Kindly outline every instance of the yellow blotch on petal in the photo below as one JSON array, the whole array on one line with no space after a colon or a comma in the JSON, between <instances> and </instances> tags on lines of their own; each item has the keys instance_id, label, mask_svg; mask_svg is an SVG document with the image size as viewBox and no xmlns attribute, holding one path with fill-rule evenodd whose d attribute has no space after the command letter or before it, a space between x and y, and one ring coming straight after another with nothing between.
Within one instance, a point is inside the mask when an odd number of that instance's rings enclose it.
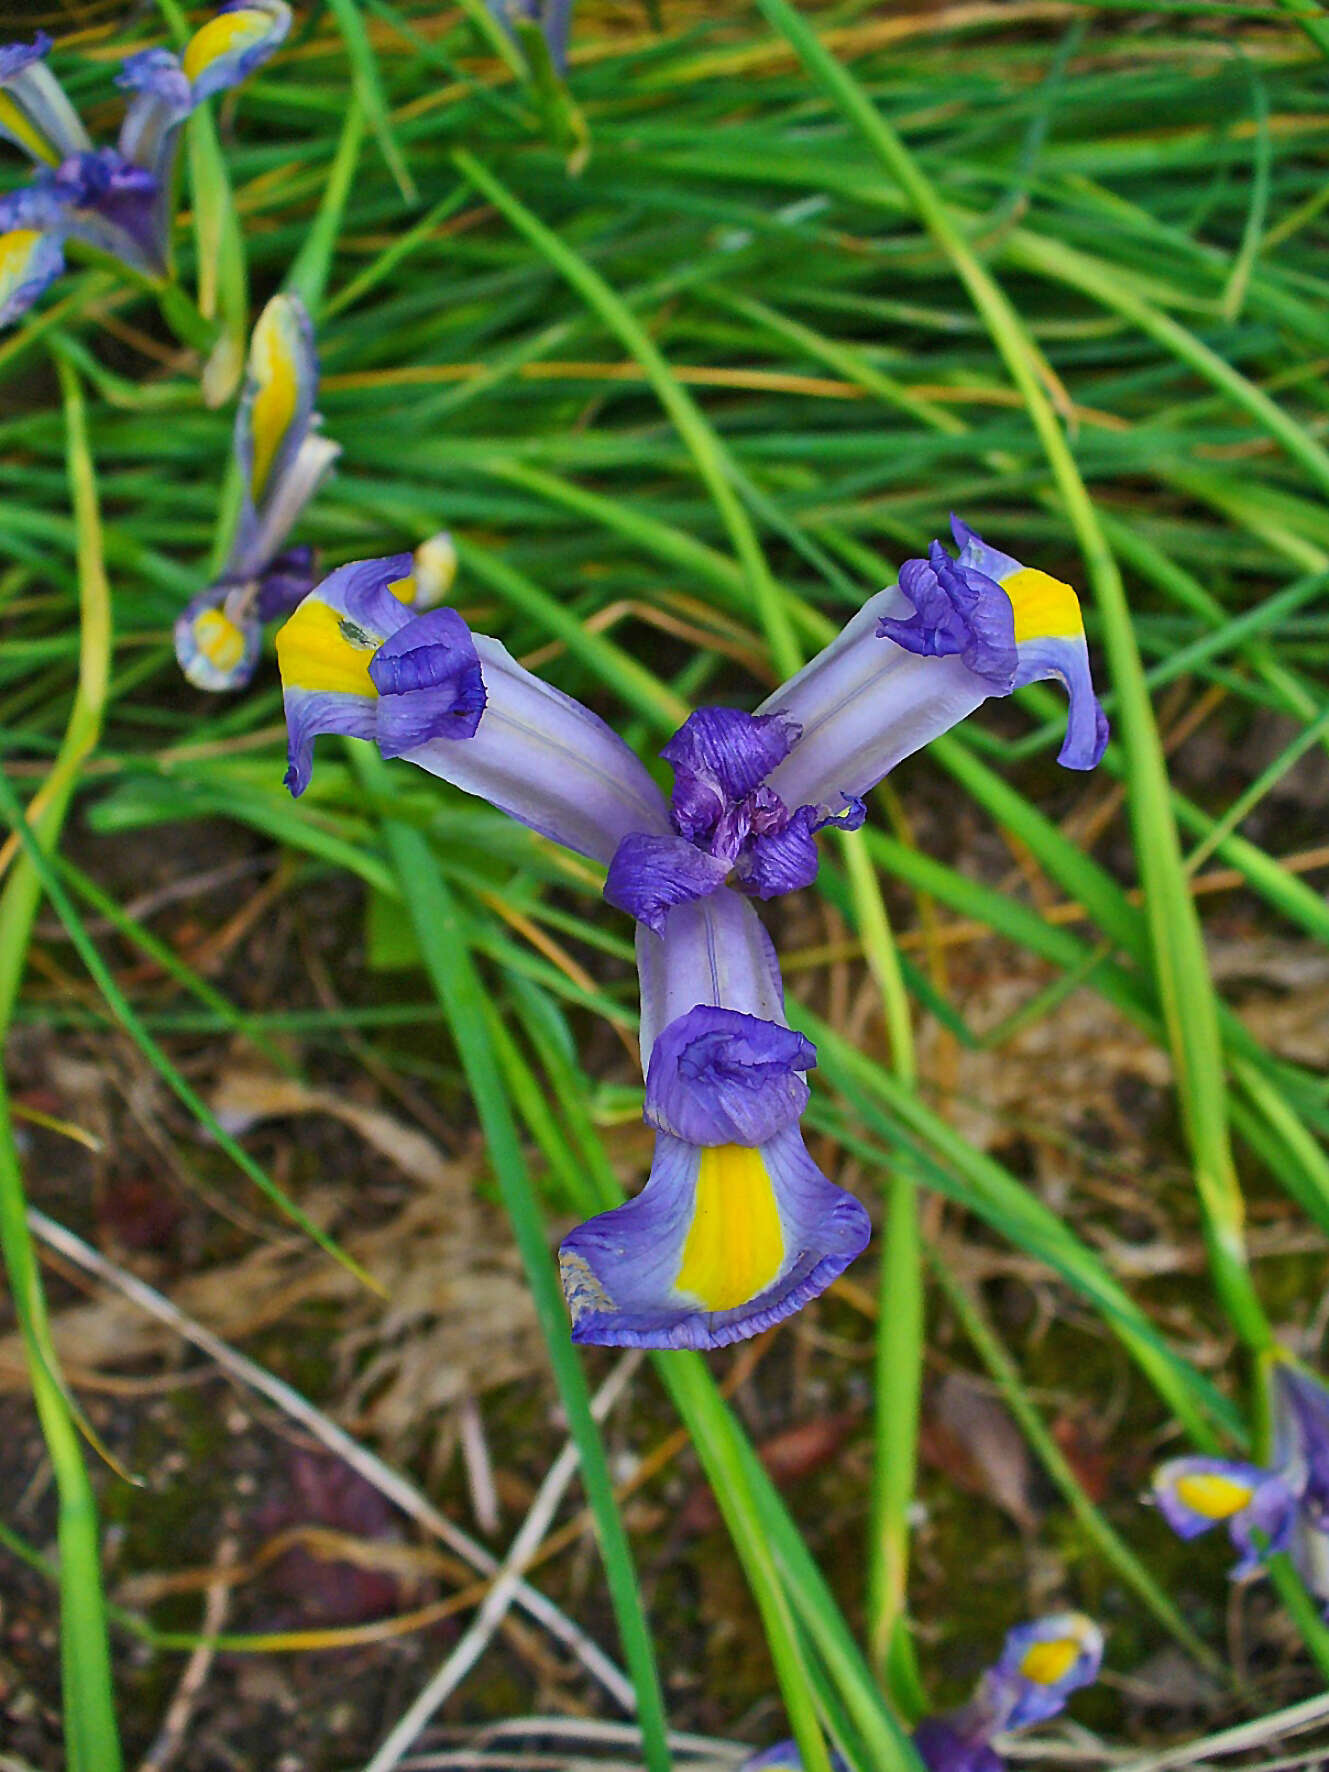
<instances>
[{"instance_id":1,"label":"yellow blotch on petal","mask_svg":"<svg viewBox=\"0 0 1329 1772\"><path fill-rule=\"evenodd\" d=\"M272 19L268 13L256 8L243 8L232 12L218 15L202 26L190 40L185 50L182 63L184 74L191 83L218 58L233 52L241 52L262 38L272 26Z\"/></svg>"},{"instance_id":2,"label":"yellow blotch on petal","mask_svg":"<svg viewBox=\"0 0 1329 1772\"><path fill-rule=\"evenodd\" d=\"M1059 1638L1032 1644L1021 1659L1019 1672L1034 1684L1052 1686L1062 1680L1076 1663L1081 1652L1081 1644L1075 1638Z\"/></svg>"},{"instance_id":3,"label":"yellow blotch on petal","mask_svg":"<svg viewBox=\"0 0 1329 1772\"><path fill-rule=\"evenodd\" d=\"M260 498L274 461L294 419L299 397L298 370L302 339L299 323L287 300L279 296L268 302L253 331L248 366L256 387L250 411L253 450L251 491L256 503Z\"/></svg>"},{"instance_id":4,"label":"yellow blotch on petal","mask_svg":"<svg viewBox=\"0 0 1329 1772\"><path fill-rule=\"evenodd\" d=\"M4 91L0 91L0 126L36 157L51 165L58 165L61 158L60 154L32 123L12 97Z\"/></svg>"},{"instance_id":5,"label":"yellow blotch on petal","mask_svg":"<svg viewBox=\"0 0 1329 1772\"><path fill-rule=\"evenodd\" d=\"M11 284L20 281L28 262L42 237L41 231L32 229L17 229L0 235L0 292L4 292Z\"/></svg>"},{"instance_id":6,"label":"yellow blotch on petal","mask_svg":"<svg viewBox=\"0 0 1329 1772\"><path fill-rule=\"evenodd\" d=\"M1254 1491L1250 1484L1221 1473L1190 1473L1176 1479L1175 1496L1189 1510L1211 1520L1222 1521L1241 1511L1251 1501Z\"/></svg>"},{"instance_id":7,"label":"yellow blotch on petal","mask_svg":"<svg viewBox=\"0 0 1329 1772\"><path fill-rule=\"evenodd\" d=\"M694 1213L674 1288L696 1299L706 1310L719 1311L745 1304L771 1284L779 1274L785 1258L784 1236L774 1190L759 1150L735 1144L701 1149Z\"/></svg>"},{"instance_id":8,"label":"yellow blotch on petal","mask_svg":"<svg viewBox=\"0 0 1329 1772\"><path fill-rule=\"evenodd\" d=\"M239 666L245 653L245 638L243 632L221 609L203 610L195 619L193 626L194 639L203 658L218 672L227 673Z\"/></svg>"},{"instance_id":9,"label":"yellow blotch on petal","mask_svg":"<svg viewBox=\"0 0 1329 1772\"><path fill-rule=\"evenodd\" d=\"M1012 604L1014 615L1014 637L1017 645L1031 639L1078 637L1084 632L1079 601L1073 587L1037 569L1022 568L1000 582Z\"/></svg>"},{"instance_id":10,"label":"yellow blotch on petal","mask_svg":"<svg viewBox=\"0 0 1329 1772\"><path fill-rule=\"evenodd\" d=\"M284 688L375 697L377 693L369 674L369 664L382 643L382 637L367 632L330 605L312 596L306 598L276 635L276 653Z\"/></svg>"}]
</instances>

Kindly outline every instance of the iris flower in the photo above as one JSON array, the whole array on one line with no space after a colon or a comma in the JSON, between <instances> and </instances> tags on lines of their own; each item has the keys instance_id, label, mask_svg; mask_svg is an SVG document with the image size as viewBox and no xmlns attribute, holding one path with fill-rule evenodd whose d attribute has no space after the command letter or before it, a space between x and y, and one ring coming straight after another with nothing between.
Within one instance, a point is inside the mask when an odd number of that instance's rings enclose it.
<instances>
[{"instance_id":1,"label":"iris flower","mask_svg":"<svg viewBox=\"0 0 1329 1772\"><path fill-rule=\"evenodd\" d=\"M293 609L314 585L313 550L307 546L285 549L286 537L339 454L339 446L321 435L315 405L318 369L312 325L300 299L281 293L267 303L252 333L246 381L237 414L233 445L242 483L242 502L234 539L219 579L191 600L176 622L174 637L178 661L187 678L198 687L217 692L243 687L254 674L264 622Z\"/></svg>"},{"instance_id":2,"label":"iris flower","mask_svg":"<svg viewBox=\"0 0 1329 1772\"><path fill-rule=\"evenodd\" d=\"M64 245L71 240L117 259L137 274L158 280L168 273L172 191L181 125L208 96L237 84L273 53L288 32L292 14L284 0L236 0L199 28L180 57L160 48L128 57L117 82L133 92L116 147L96 149L58 82L44 64L51 40L40 32L33 44L0 46L0 134L28 154L38 168L30 184L0 197L0 326L19 317L64 270Z\"/></svg>"},{"instance_id":3,"label":"iris flower","mask_svg":"<svg viewBox=\"0 0 1329 1772\"><path fill-rule=\"evenodd\" d=\"M1008 1635L998 1662L984 1673L972 1700L958 1710L921 1722L913 1736L914 1745L928 1772L1002 1772L1006 1762L991 1744L994 1737L1050 1719L1062 1710L1072 1692L1095 1681L1102 1661L1103 1639L1099 1626L1082 1614L1067 1611L1015 1628ZM747 1760L739 1772L802 1772L802 1762L795 1744L787 1741ZM836 1772L843 1772L843 1760L832 1755Z\"/></svg>"},{"instance_id":4,"label":"iris flower","mask_svg":"<svg viewBox=\"0 0 1329 1772\"><path fill-rule=\"evenodd\" d=\"M1271 1552L1288 1551L1308 1590L1329 1609L1329 1390L1318 1380L1279 1360L1273 1374L1274 1449L1269 1467L1199 1455L1169 1460L1155 1471L1151 1495L1171 1528L1187 1541L1223 1524L1239 1557L1230 1574L1236 1580L1254 1573Z\"/></svg>"},{"instance_id":5,"label":"iris flower","mask_svg":"<svg viewBox=\"0 0 1329 1772\"><path fill-rule=\"evenodd\" d=\"M910 562L898 588L872 601L833 644L753 715L721 707L694 712L664 750L676 776L668 806L638 758L594 713L519 666L496 639L474 634L451 608L413 614L392 592L407 567L407 556L341 567L304 601L276 637L290 737L289 788L299 795L310 781L315 737L327 731L362 737L479 797L550 839L607 866L606 896L637 916L646 1120L657 1132L650 1179L640 1196L572 1231L560 1254L576 1341L616 1345L716 1347L784 1319L827 1286L863 1248L870 1229L862 1207L823 1176L806 1153L799 1128L816 1051L786 1024L777 957L749 901L807 884L817 872L812 833L826 821L862 822L862 796L891 767L993 694L1054 671L1069 684L1075 736L1062 760L1088 768L1106 735L1089 680L1083 630L1064 635L1070 589L983 549L983 566L934 550L935 563ZM1019 615L1037 591L1059 627ZM934 620L938 596L956 612ZM1008 590L991 570L1021 581ZM1051 659L1037 647L1065 642ZM983 547L964 531L966 552Z\"/></svg>"}]
</instances>

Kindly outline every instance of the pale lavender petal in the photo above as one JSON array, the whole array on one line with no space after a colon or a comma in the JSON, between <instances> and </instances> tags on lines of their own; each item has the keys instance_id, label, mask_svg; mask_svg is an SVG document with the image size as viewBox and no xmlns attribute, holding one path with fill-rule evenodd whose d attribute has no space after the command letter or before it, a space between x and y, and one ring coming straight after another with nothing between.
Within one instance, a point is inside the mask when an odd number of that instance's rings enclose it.
<instances>
[{"instance_id":1,"label":"pale lavender petal","mask_svg":"<svg viewBox=\"0 0 1329 1772\"><path fill-rule=\"evenodd\" d=\"M974 568L988 578L999 583L1023 569L1021 563L1013 557L989 545L956 514L952 513L949 521L956 546L961 550L958 557L960 566Z\"/></svg>"},{"instance_id":2,"label":"pale lavender petal","mask_svg":"<svg viewBox=\"0 0 1329 1772\"><path fill-rule=\"evenodd\" d=\"M644 1114L650 1125L697 1145L741 1144L759 1146L801 1116L810 1095L804 1073L816 1064L815 1047L802 1035L784 1025L721 1007L698 1005L666 1027L655 1042L648 1067Z\"/></svg>"},{"instance_id":3,"label":"pale lavender petal","mask_svg":"<svg viewBox=\"0 0 1329 1772\"><path fill-rule=\"evenodd\" d=\"M158 182L160 225L164 241L167 230L182 126L193 107L189 83L176 56L162 47L138 53L126 59L115 83L133 93L118 138L118 150L127 161L151 173Z\"/></svg>"},{"instance_id":4,"label":"pale lavender petal","mask_svg":"<svg viewBox=\"0 0 1329 1772\"><path fill-rule=\"evenodd\" d=\"M0 326L8 325L21 316L62 273L65 264L62 233L47 231L7 220L0 220Z\"/></svg>"},{"instance_id":5,"label":"pale lavender petal","mask_svg":"<svg viewBox=\"0 0 1329 1772\"><path fill-rule=\"evenodd\" d=\"M1040 637L1021 642L1015 688L1038 680L1055 679L1066 689L1069 706L1066 735L1057 759L1063 767L1084 771L1097 767L1111 735L1108 719L1094 692L1087 643L1082 634L1074 637Z\"/></svg>"},{"instance_id":6,"label":"pale lavender petal","mask_svg":"<svg viewBox=\"0 0 1329 1772\"><path fill-rule=\"evenodd\" d=\"M783 1025L783 987L773 944L749 902L724 886L707 897L681 905L668 914L662 937L638 924L636 942L642 1011L640 1034L643 1070L648 1069L652 1050L663 1029L698 1005L714 1005Z\"/></svg>"},{"instance_id":7,"label":"pale lavender petal","mask_svg":"<svg viewBox=\"0 0 1329 1772\"><path fill-rule=\"evenodd\" d=\"M727 858L715 857L672 832L656 833L633 831L623 838L611 859L604 888L605 899L659 935L671 908L708 895L724 882L730 865Z\"/></svg>"},{"instance_id":8,"label":"pale lavender petal","mask_svg":"<svg viewBox=\"0 0 1329 1772\"><path fill-rule=\"evenodd\" d=\"M632 832L669 833L665 802L638 758L597 715L520 666L497 640L479 634L474 638L489 701L473 738L456 744L442 739L404 753L411 762L486 800L522 823L570 849L608 865L623 838Z\"/></svg>"},{"instance_id":9,"label":"pale lavender petal","mask_svg":"<svg viewBox=\"0 0 1329 1772\"><path fill-rule=\"evenodd\" d=\"M52 42L46 34L39 31L33 44L12 43L0 47L0 137L12 142L38 163L55 166L68 157L91 150L91 140L55 76L43 64Z\"/></svg>"},{"instance_id":10,"label":"pale lavender petal","mask_svg":"<svg viewBox=\"0 0 1329 1772\"><path fill-rule=\"evenodd\" d=\"M1154 1473L1151 1491L1152 1498L1170 1527L1183 1539L1190 1540L1220 1524L1230 1524L1250 1507L1265 1485L1280 1483L1276 1473L1259 1465L1197 1454L1164 1462Z\"/></svg>"}]
</instances>

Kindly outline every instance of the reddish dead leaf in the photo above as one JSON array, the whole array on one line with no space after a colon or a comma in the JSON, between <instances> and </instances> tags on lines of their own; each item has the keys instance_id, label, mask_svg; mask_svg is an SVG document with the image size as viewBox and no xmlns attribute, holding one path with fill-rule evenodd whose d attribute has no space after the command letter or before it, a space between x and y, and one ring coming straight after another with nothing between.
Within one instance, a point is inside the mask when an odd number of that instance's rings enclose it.
<instances>
[{"instance_id":1,"label":"reddish dead leaf","mask_svg":"<svg viewBox=\"0 0 1329 1772\"><path fill-rule=\"evenodd\" d=\"M1090 1500L1097 1504L1105 1499L1109 1491L1112 1465L1102 1441L1085 1419L1071 1415L1061 1415L1053 1422L1051 1430L1053 1438Z\"/></svg>"},{"instance_id":2,"label":"reddish dead leaf","mask_svg":"<svg viewBox=\"0 0 1329 1772\"><path fill-rule=\"evenodd\" d=\"M783 1430L760 1444L756 1449L761 1462L777 1487L782 1490L827 1464L833 1457L860 1419L858 1412L847 1412L825 1417L810 1419ZM721 1522L721 1516L710 1487L703 1482L691 1492L678 1516L677 1529L683 1535L695 1535L715 1529Z\"/></svg>"},{"instance_id":3,"label":"reddish dead leaf","mask_svg":"<svg viewBox=\"0 0 1329 1772\"><path fill-rule=\"evenodd\" d=\"M1024 1532L1033 1531L1038 1516L1030 1495L1032 1471L1027 1447L1007 1409L976 1380L963 1373L951 1373L938 1385L931 1409L925 1409L920 1434L920 1450L924 1459L947 1475L958 1487L991 1501L1004 1510Z\"/></svg>"}]
</instances>

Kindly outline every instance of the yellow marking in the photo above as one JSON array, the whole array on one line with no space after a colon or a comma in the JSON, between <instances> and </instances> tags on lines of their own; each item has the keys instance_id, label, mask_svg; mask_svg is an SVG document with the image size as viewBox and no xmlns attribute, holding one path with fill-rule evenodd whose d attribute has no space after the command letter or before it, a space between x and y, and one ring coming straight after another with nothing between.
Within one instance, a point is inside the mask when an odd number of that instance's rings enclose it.
<instances>
[{"instance_id":1,"label":"yellow marking","mask_svg":"<svg viewBox=\"0 0 1329 1772\"><path fill-rule=\"evenodd\" d=\"M1029 639L1075 637L1084 633L1079 601L1072 587L1037 569L1022 568L1000 582L1012 604L1014 615L1014 637L1017 645Z\"/></svg>"},{"instance_id":2,"label":"yellow marking","mask_svg":"<svg viewBox=\"0 0 1329 1772\"><path fill-rule=\"evenodd\" d=\"M311 595L302 602L275 637L278 663L284 688L375 697L377 692L369 675L369 665L383 638L365 632L334 608Z\"/></svg>"},{"instance_id":3,"label":"yellow marking","mask_svg":"<svg viewBox=\"0 0 1329 1772\"><path fill-rule=\"evenodd\" d=\"M391 582L387 587L388 591L404 604L410 605L415 602L418 591L415 575L410 575L404 578Z\"/></svg>"},{"instance_id":4,"label":"yellow marking","mask_svg":"<svg viewBox=\"0 0 1329 1772\"><path fill-rule=\"evenodd\" d=\"M1032 1644L1021 1660L1020 1671L1023 1676L1038 1685L1053 1686L1063 1679L1078 1660L1082 1647L1074 1638L1059 1638Z\"/></svg>"},{"instance_id":5,"label":"yellow marking","mask_svg":"<svg viewBox=\"0 0 1329 1772\"><path fill-rule=\"evenodd\" d=\"M779 1274L785 1255L783 1231L772 1185L759 1150L745 1146L729 1145L701 1149L693 1217L674 1287L695 1298L706 1310L726 1310L746 1303L770 1285Z\"/></svg>"},{"instance_id":6,"label":"yellow marking","mask_svg":"<svg viewBox=\"0 0 1329 1772\"><path fill-rule=\"evenodd\" d=\"M182 65L185 76L191 83L216 60L232 52L242 52L260 39L271 28L272 20L269 14L256 8L247 8L216 16L201 27L190 40L185 50Z\"/></svg>"},{"instance_id":7,"label":"yellow marking","mask_svg":"<svg viewBox=\"0 0 1329 1772\"><path fill-rule=\"evenodd\" d=\"M456 576L458 562L455 546L448 532L439 532L419 545L414 552L414 574L422 605L432 606L442 602L451 588Z\"/></svg>"},{"instance_id":8,"label":"yellow marking","mask_svg":"<svg viewBox=\"0 0 1329 1772\"><path fill-rule=\"evenodd\" d=\"M1214 1521L1227 1519L1248 1505L1254 1493L1251 1485L1220 1473L1194 1473L1181 1476L1175 1483L1175 1496L1188 1509Z\"/></svg>"},{"instance_id":9,"label":"yellow marking","mask_svg":"<svg viewBox=\"0 0 1329 1772\"><path fill-rule=\"evenodd\" d=\"M32 123L14 99L6 92L0 89L0 127L18 140L21 145L36 157L50 164L59 165L61 156Z\"/></svg>"},{"instance_id":10,"label":"yellow marking","mask_svg":"<svg viewBox=\"0 0 1329 1772\"><path fill-rule=\"evenodd\" d=\"M229 672L239 665L245 653L245 638L239 627L220 609L209 609L201 612L194 621L194 638L203 657L219 672Z\"/></svg>"},{"instance_id":11,"label":"yellow marking","mask_svg":"<svg viewBox=\"0 0 1329 1772\"><path fill-rule=\"evenodd\" d=\"M250 348L249 369L257 386L249 415L254 449L250 488L256 503L261 496L274 460L294 419L299 397L297 354L300 342L300 330L285 299L278 297L269 302L255 326Z\"/></svg>"},{"instance_id":12,"label":"yellow marking","mask_svg":"<svg viewBox=\"0 0 1329 1772\"><path fill-rule=\"evenodd\" d=\"M0 235L0 292L6 292L15 284L21 281L30 260L43 236L39 230L18 229Z\"/></svg>"}]
</instances>

